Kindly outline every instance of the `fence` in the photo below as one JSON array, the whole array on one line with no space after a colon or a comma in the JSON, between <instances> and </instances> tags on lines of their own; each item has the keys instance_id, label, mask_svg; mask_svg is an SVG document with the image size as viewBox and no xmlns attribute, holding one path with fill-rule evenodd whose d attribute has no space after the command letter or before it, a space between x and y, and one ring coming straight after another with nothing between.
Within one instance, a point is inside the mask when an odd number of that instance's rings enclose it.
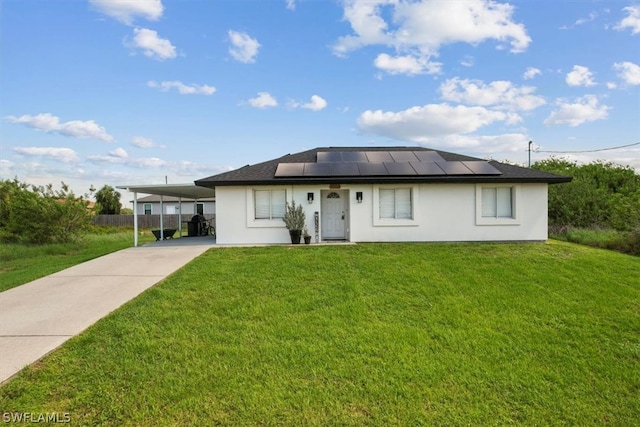
<instances>
[{"instance_id":1,"label":"fence","mask_svg":"<svg viewBox=\"0 0 640 427\"><path fill-rule=\"evenodd\" d=\"M97 215L93 220L93 225L120 227L134 227L134 215ZM138 215L138 227L143 229L160 228L160 214L152 214L150 215ZM179 215L175 214L165 214L163 217L163 222L164 228L178 228ZM204 216L206 220L211 220L212 225L215 225L215 214L205 214ZM190 221L193 215L182 215L182 222Z\"/></svg>"}]
</instances>

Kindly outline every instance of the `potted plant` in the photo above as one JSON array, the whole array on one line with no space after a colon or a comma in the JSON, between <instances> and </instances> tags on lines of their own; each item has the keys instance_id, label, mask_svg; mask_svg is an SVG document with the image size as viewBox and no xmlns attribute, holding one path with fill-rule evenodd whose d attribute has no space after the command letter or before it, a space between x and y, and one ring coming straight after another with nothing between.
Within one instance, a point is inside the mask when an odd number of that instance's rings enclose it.
<instances>
[{"instance_id":1,"label":"potted plant","mask_svg":"<svg viewBox=\"0 0 640 427\"><path fill-rule=\"evenodd\" d=\"M305 244L310 244L311 240L311 236L308 231L307 227L305 225L303 232L303 236Z\"/></svg>"},{"instance_id":2,"label":"potted plant","mask_svg":"<svg viewBox=\"0 0 640 427\"><path fill-rule=\"evenodd\" d=\"M305 227L305 223L306 217L303 208L301 204L296 205L294 200L290 205L287 201L285 213L283 219L290 235L292 244L299 244L301 239L302 231Z\"/></svg>"}]
</instances>

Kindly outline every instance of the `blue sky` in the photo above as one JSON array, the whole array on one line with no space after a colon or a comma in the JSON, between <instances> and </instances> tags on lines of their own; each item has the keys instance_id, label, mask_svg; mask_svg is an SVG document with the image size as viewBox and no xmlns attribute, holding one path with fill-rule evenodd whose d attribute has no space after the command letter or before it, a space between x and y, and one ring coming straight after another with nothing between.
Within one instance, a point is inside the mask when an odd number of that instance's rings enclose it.
<instances>
[{"instance_id":1,"label":"blue sky","mask_svg":"<svg viewBox=\"0 0 640 427\"><path fill-rule=\"evenodd\" d=\"M640 145L589 153L552 154L548 151L585 151L640 143L640 1L533 0L508 2L476 0L254 0L3 0L0 4L0 177L39 184L67 182L78 195L106 185L182 183L318 146L420 146L527 165L529 140L533 141L533 162L554 155L586 162L601 158L640 169Z\"/></svg>"}]
</instances>

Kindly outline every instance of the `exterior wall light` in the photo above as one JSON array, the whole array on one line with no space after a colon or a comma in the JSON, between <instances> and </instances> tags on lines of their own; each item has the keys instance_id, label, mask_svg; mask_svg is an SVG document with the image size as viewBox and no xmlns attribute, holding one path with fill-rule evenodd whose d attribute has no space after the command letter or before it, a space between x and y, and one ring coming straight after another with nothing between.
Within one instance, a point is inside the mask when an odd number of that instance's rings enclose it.
<instances>
[{"instance_id":1,"label":"exterior wall light","mask_svg":"<svg viewBox=\"0 0 640 427\"><path fill-rule=\"evenodd\" d=\"M314 194L313 192L309 192L308 194L307 192L307 200L309 204L312 204L314 200Z\"/></svg>"},{"instance_id":2,"label":"exterior wall light","mask_svg":"<svg viewBox=\"0 0 640 427\"><path fill-rule=\"evenodd\" d=\"M363 192L358 191L357 193L356 191L356 197L357 203L362 203L363 199Z\"/></svg>"}]
</instances>

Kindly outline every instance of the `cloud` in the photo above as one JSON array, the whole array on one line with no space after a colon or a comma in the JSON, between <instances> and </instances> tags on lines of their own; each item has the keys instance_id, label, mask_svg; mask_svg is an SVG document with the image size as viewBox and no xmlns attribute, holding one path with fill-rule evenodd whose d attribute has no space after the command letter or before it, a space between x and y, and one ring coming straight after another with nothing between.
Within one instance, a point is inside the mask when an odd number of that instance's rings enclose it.
<instances>
[{"instance_id":1,"label":"cloud","mask_svg":"<svg viewBox=\"0 0 640 427\"><path fill-rule=\"evenodd\" d=\"M627 84L632 85L640 85L640 66L631 62L622 62L618 63L614 63L613 68L618 72L618 76Z\"/></svg>"},{"instance_id":2,"label":"cloud","mask_svg":"<svg viewBox=\"0 0 640 427\"><path fill-rule=\"evenodd\" d=\"M292 11L295 10L295 0L285 0L287 9Z\"/></svg>"},{"instance_id":3,"label":"cloud","mask_svg":"<svg viewBox=\"0 0 640 427\"><path fill-rule=\"evenodd\" d=\"M156 168L165 166L169 163L159 158L155 157L150 158L145 158L133 159L127 162L127 166L128 165L139 168Z\"/></svg>"},{"instance_id":4,"label":"cloud","mask_svg":"<svg viewBox=\"0 0 640 427\"><path fill-rule=\"evenodd\" d=\"M567 74L566 79L566 83L570 86L593 86L596 84L593 80L593 75L589 68L582 66L574 65L573 70Z\"/></svg>"},{"instance_id":5,"label":"cloud","mask_svg":"<svg viewBox=\"0 0 640 427\"><path fill-rule=\"evenodd\" d=\"M131 143L131 144L140 148L152 148L156 146L156 145L151 139L139 136L137 136L132 138Z\"/></svg>"},{"instance_id":6,"label":"cloud","mask_svg":"<svg viewBox=\"0 0 640 427\"><path fill-rule=\"evenodd\" d=\"M357 121L357 126L363 133L379 135L395 139L421 143L428 142L431 138L459 134L465 134L473 132L484 126L500 121L507 122L512 120L512 116L506 112L495 111L481 107L451 106L447 104L430 104L423 106L417 106L399 112L367 111L361 114Z\"/></svg>"},{"instance_id":7,"label":"cloud","mask_svg":"<svg viewBox=\"0 0 640 427\"><path fill-rule=\"evenodd\" d=\"M536 88L528 86L517 87L508 81L495 81L488 84L478 80L453 78L442 83L439 89L444 100L481 106L493 106L498 109L527 111L532 110L546 103L543 98L534 94Z\"/></svg>"},{"instance_id":8,"label":"cloud","mask_svg":"<svg viewBox=\"0 0 640 427\"><path fill-rule=\"evenodd\" d=\"M16 147L12 150L19 154L30 157L42 157L51 159L65 163L70 163L77 162L79 159L75 151L69 148L51 147Z\"/></svg>"},{"instance_id":9,"label":"cloud","mask_svg":"<svg viewBox=\"0 0 640 427\"><path fill-rule=\"evenodd\" d=\"M633 35L640 34L640 5L634 5L623 8L622 10L628 14L628 16L621 20L614 28L618 30L624 30L630 28Z\"/></svg>"},{"instance_id":10,"label":"cloud","mask_svg":"<svg viewBox=\"0 0 640 427\"><path fill-rule=\"evenodd\" d=\"M570 103L560 98L556 103L559 108L552 112L548 118L544 120L544 125L567 125L575 127L584 123L592 121L606 119L608 116L609 107L605 105L600 105L596 96L592 95L586 95L577 99L574 103Z\"/></svg>"},{"instance_id":11,"label":"cloud","mask_svg":"<svg viewBox=\"0 0 640 427\"><path fill-rule=\"evenodd\" d=\"M122 159L124 159L128 158L128 153L122 148L117 148L117 149L110 151L109 154L110 156Z\"/></svg>"},{"instance_id":12,"label":"cloud","mask_svg":"<svg viewBox=\"0 0 640 427\"><path fill-rule=\"evenodd\" d=\"M106 132L105 128L98 125L93 120L85 121L80 121L76 120L62 123L60 123L59 117L53 115L49 113L43 113L35 116L25 115L19 117L11 116L4 118L12 123L21 124L48 133L58 133L65 136L86 139L96 139L108 142L114 141L114 138Z\"/></svg>"},{"instance_id":13,"label":"cloud","mask_svg":"<svg viewBox=\"0 0 640 427\"><path fill-rule=\"evenodd\" d=\"M154 81L147 82L147 86L151 88L156 88L164 92L166 92L173 88L177 89L179 94L186 95L196 94L203 95L211 95L216 92L216 88L212 86L192 84L190 85L185 84L179 81L165 81L158 83Z\"/></svg>"},{"instance_id":14,"label":"cloud","mask_svg":"<svg viewBox=\"0 0 640 427\"><path fill-rule=\"evenodd\" d=\"M136 16L149 20L156 21L163 15L163 5L161 0L89 0L89 4L102 13L111 17L127 25L131 25Z\"/></svg>"},{"instance_id":15,"label":"cloud","mask_svg":"<svg viewBox=\"0 0 640 427\"><path fill-rule=\"evenodd\" d=\"M257 97L248 100L249 104L254 107L259 108L276 107L278 104L277 100L273 96L267 92L259 92Z\"/></svg>"},{"instance_id":16,"label":"cloud","mask_svg":"<svg viewBox=\"0 0 640 427\"><path fill-rule=\"evenodd\" d=\"M230 41L232 45L229 49L231 56L238 61L245 63L254 63L260 46L261 46L256 39L252 38L247 34L231 30L229 30L228 33Z\"/></svg>"},{"instance_id":17,"label":"cloud","mask_svg":"<svg viewBox=\"0 0 640 427\"><path fill-rule=\"evenodd\" d=\"M292 100L288 104L288 108L299 108L308 109L314 111L319 111L323 109L328 105L325 99L317 95L312 95L310 102L303 104Z\"/></svg>"},{"instance_id":18,"label":"cloud","mask_svg":"<svg viewBox=\"0 0 640 427\"><path fill-rule=\"evenodd\" d=\"M571 25L564 25L559 28L562 30L566 30L574 28L577 26L583 25L589 22L590 22L594 21L597 17L598 16L596 12L591 12L588 17L584 18L580 18L577 20Z\"/></svg>"},{"instance_id":19,"label":"cloud","mask_svg":"<svg viewBox=\"0 0 640 427\"><path fill-rule=\"evenodd\" d=\"M526 80L532 79L536 76L541 74L541 70L540 70L537 68L532 67L528 67L523 75L523 78Z\"/></svg>"},{"instance_id":20,"label":"cloud","mask_svg":"<svg viewBox=\"0 0 640 427\"><path fill-rule=\"evenodd\" d=\"M495 40L502 44L506 43L511 46L511 52L517 53L526 50L531 40L522 24L515 23L512 19L513 6L486 0L442 1L425 0L412 2L385 0L343 0L344 10L344 19L350 23L353 33L339 38L332 48L335 55L344 56L350 52L366 46L377 45L393 48L396 53L395 62L391 56L378 56L376 66L380 65L384 71L399 73L438 73L441 65L434 66L431 58L438 56L439 49L443 46L461 42L475 45L488 40ZM406 61L408 57L414 57L414 62ZM417 71L419 64L424 67Z\"/></svg>"},{"instance_id":21,"label":"cloud","mask_svg":"<svg viewBox=\"0 0 640 427\"><path fill-rule=\"evenodd\" d=\"M156 31L143 28L135 28L134 31L133 41L130 43L124 43L131 47L141 49L144 55L150 58L162 61L167 59L171 59L177 57L176 49L169 40L160 38Z\"/></svg>"},{"instance_id":22,"label":"cloud","mask_svg":"<svg viewBox=\"0 0 640 427\"><path fill-rule=\"evenodd\" d=\"M402 74L411 75L422 74L426 72L430 74L435 74L441 72L441 63L434 62L430 62L425 58L419 58L409 55L392 57L386 53L382 53L375 59L374 64L377 68L382 70L390 74Z\"/></svg>"}]
</instances>

